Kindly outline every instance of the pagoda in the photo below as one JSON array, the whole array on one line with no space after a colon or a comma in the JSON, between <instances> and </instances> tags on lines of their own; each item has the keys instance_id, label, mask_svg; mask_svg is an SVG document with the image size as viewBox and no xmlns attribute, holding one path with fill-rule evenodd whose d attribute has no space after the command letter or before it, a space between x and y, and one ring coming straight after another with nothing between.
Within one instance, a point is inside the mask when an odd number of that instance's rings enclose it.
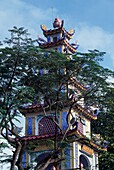
<instances>
[{"instance_id":1,"label":"pagoda","mask_svg":"<svg viewBox=\"0 0 114 170\"><path fill-rule=\"evenodd\" d=\"M39 38L38 37L38 41L40 48L44 49L48 49L52 48L61 53L70 53L68 54L76 53L76 50L78 47L77 43L74 43L70 44L69 41L72 37L75 31L72 29L71 28L69 32L67 32L63 26L64 22L62 19L62 22L59 18L55 18L55 20L53 24L54 29L50 30L47 29L45 25L41 25L41 28L45 37L47 38L47 41L43 40L45 39Z\"/></svg>"},{"instance_id":2,"label":"pagoda","mask_svg":"<svg viewBox=\"0 0 114 170\"><path fill-rule=\"evenodd\" d=\"M98 163L98 151L104 149L100 145L91 139L91 121L97 119L97 112L95 108L92 111L84 107L84 100L81 100L72 108L71 113L73 114L68 114L67 102L64 109L59 114L58 118L58 122L63 132L57 131L58 141L64 139L64 135L67 139L68 145L66 149L62 153L65 158L60 164L59 169L62 170L78 169L83 170L99 170ZM42 111L42 107L44 107L45 103L41 104L37 104L28 106L22 108L21 111L25 117L26 122L25 129L25 136L21 140L29 144L31 143L38 147L33 147L32 152L25 152L23 156L23 167L25 167L29 164L34 164L34 158L37 156L38 161L43 161L51 154L49 153L55 149L48 143L55 140L55 136L56 124L52 119L54 115L48 111L48 117L44 116L44 112ZM64 27L64 21L56 18L53 24L53 29L47 29L45 25L41 25L41 27L43 34L47 40L41 39L43 38L38 37L38 43L40 48L45 49L54 49L60 53L64 53L70 55L76 53L78 47L78 43L69 43L69 41L72 37L75 31L72 29L68 32ZM78 93L87 92L88 88L79 83L75 77L73 77L69 80L73 83L69 87ZM46 170L50 170L54 169L54 163L50 163L46 169ZM64 153L67 152L67 154Z\"/></svg>"}]
</instances>

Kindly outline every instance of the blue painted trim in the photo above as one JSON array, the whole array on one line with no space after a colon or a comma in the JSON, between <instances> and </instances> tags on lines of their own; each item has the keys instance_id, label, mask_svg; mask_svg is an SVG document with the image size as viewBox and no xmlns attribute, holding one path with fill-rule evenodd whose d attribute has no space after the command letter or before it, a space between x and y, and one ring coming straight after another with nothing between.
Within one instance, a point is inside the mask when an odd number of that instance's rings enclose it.
<instances>
[{"instance_id":1,"label":"blue painted trim","mask_svg":"<svg viewBox=\"0 0 114 170\"><path fill-rule=\"evenodd\" d=\"M68 128L67 119L66 121L67 115L69 113L65 112L62 112L62 130L66 130Z\"/></svg>"},{"instance_id":2,"label":"blue painted trim","mask_svg":"<svg viewBox=\"0 0 114 170\"><path fill-rule=\"evenodd\" d=\"M22 167L25 168L26 168L26 153L25 151L22 157Z\"/></svg>"},{"instance_id":3,"label":"blue painted trim","mask_svg":"<svg viewBox=\"0 0 114 170\"><path fill-rule=\"evenodd\" d=\"M32 122L32 117L29 117L28 120L28 126L27 133L28 135L32 135L32 124L33 120Z\"/></svg>"},{"instance_id":4,"label":"blue painted trim","mask_svg":"<svg viewBox=\"0 0 114 170\"><path fill-rule=\"evenodd\" d=\"M47 42L50 42L51 40L50 36L47 37Z\"/></svg>"}]
</instances>

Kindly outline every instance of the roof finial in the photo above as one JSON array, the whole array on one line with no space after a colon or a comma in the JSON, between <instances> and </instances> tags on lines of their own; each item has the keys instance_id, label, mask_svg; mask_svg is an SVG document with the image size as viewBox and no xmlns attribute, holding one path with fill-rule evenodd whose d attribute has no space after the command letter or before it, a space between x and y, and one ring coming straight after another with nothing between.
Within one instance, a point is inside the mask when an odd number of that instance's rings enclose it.
<instances>
[{"instance_id":1,"label":"roof finial","mask_svg":"<svg viewBox=\"0 0 114 170\"><path fill-rule=\"evenodd\" d=\"M62 22L59 18L55 18L53 25L54 28L58 28L61 27L62 23Z\"/></svg>"}]
</instances>

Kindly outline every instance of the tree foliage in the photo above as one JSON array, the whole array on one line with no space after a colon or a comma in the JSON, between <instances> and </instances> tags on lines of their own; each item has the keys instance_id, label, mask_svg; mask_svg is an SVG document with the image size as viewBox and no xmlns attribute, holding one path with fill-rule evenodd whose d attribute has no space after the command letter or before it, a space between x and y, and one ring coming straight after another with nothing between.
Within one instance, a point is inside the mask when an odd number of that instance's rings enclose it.
<instances>
[{"instance_id":1,"label":"tree foliage","mask_svg":"<svg viewBox=\"0 0 114 170\"><path fill-rule=\"evenodd\" d=\"M15 148L15 151L14 151L12 160L10 160L11 164L11 169L14 169L14 167L16 163L18 154L22 148L21 144L22 145L19 141L16 141L16 137L20 137L19 133L21 132L19 127L16 126L16 121L19 121L20 114L19 113L19 109L20 105L27 102L31 102L33 101L33 97L34 89L30 87L25 86L21 80L23 76L29 72L28 65L29 62L31 66L32 64L32 53L35 53L34 48L33 41L29 36L27 32L28 31L23 28L19 28L15 27L13 29L9 30L11 34L11 38L6 38L3 45L1 45L0 52L0 122L1 134L3 138L7 140L7 141L11 146ZM18 163L18 166L20 166L20 163Z\"/></svg>"},{"instance_id":2,"label":"tree foliage","mask_svg":"<svg viewBox=\"0 0 114 170\"><path fill-rule=\"evenodd\" d=\"M85 102L85 108L93 106L97 106L99 109L99 118L97 122L93 122L92 131L94 133L99 133L103 136L103 140L110 141L107 154L100 154L100 168L101 170L105 167L107 170L112 167L114 154L113 152L114 146L114 140L112 135L113 131L113 126L114 100L112 94L114 94L113 83L107 79L114 77L113 71L107 69L102 67L100 63L103 59L104 52L100 52L97 50L90 51L87 53L77 53L73 55L67 55L58 53L52 50L42 50L38 48L35 41L30 38L28 31L23 28L14 27L13 29L9 30L11 34L10 39L6 38L1 46L0 51L0 120L1 136L15 149L12 153L12 158L10 155L7 159L0 161L10 161L11 165L10 170L13 170L16 165L20 170L22 170L22 158L23 152L27 145L20 140L21 134L20 135L21 129L16 126L16 121L19 121L20 114L19 110L21 105L28 103L34 104L43 102L48 106L43 109L45 117L48 109L51 113L54 108L55 114L59 112L57 111L63 110L67 103L69 107L69 113L74 106L83 98ZM74 90L67 87L72 86L73 82L72 77L81 83L85 87L89 90L85 91L82 91L80 95L76 96ZM1 147L9 147L3 143L2 143ZM54 148L61 149L57 144ZM56 126L60 129L57 123L57 121L55 118ZM66 143L59 143L60 146L64 144Z\"/></svg>"}]
</instances>

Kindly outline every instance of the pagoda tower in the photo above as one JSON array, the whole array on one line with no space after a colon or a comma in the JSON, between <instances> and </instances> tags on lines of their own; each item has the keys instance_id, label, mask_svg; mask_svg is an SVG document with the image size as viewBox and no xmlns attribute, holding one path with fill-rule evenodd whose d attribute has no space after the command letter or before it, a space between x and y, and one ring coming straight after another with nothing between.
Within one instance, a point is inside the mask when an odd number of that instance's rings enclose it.
<instances>
[{"instance_id":1,"label":"pagoda tower","mask_svg":"<svg viewBox=\"0 0 114 170\"><path fill-rule=\"evenodd\" d=\"M80 100L71 110L72 116L68 114L67 105L63 110L63 111L59 113L58 119L58 123L62 129L64 133L64 135L58 134L61 139L66 133L68 141L68 146L66 150L67 154L63 153L65 160L61 164L59 168L61 170L79 169L82 170L99 170L98 163L98 151L103 149L102 147L93 141L91 139L91 121L97 119L96 108L91 111L84 107L84 100ZM31 153L26 151L23 157L23 167L25 167L29 164L33 164L35 158L37 155L38 161L42 161L47 155L48 157L50 153L54 148L49 147L52 145L48 142L51 140L54 141L55 131L55 122L51 118L53 117L53 113L47 113L49 118L45 117L42 111L41 104L35 104L37 105L32 105L24 107L21 110L25 118L26 122L25 135L26 136L21 139L25 142L29 144L31 143L38 147L33 149ZM47 29L45 25L41 25L41 27L43 34L47 40L41 39L43 38L38 37L38 43L40 48L45 49L54 49L60 53L64 53L69 55L76 53L78 46L76 43L69 44L69 40L73 37L74 31L72 28L68 33L63 26L65 21L56 18L53 24L53 29ZM78 82L76 78L72 77L71 79L72 85L69 86L69 88L73 88L77 93L86 92L88 89ZM45 170L50 170L54 169L54 165L50 164ZM68 126L70 127L68 132L67 130Z\"/></svg>"},{"instance_id":2,"label":"pagoda tower","mask_svg":"<svg viewBox=\"0 0 114 170\"><path fill-rule=\"evenodd\" d=\"M76 50L78 47L77 43L70 44L69 41L72 37L75 31L72 29L71 28L69 32L67 32L63 26L64 22L62 19L62 22L59 18L55 18L55 20L53 24L54 29L50 30L47 29L45 25L41 25L41 28L45 37L47 38L47 41L46 41L43 39L39 37L38 39L39 47L43 49L54 49L58 52L63 53L70 53L68 54L76 53Z\"/></svg>"}]
</instances>

